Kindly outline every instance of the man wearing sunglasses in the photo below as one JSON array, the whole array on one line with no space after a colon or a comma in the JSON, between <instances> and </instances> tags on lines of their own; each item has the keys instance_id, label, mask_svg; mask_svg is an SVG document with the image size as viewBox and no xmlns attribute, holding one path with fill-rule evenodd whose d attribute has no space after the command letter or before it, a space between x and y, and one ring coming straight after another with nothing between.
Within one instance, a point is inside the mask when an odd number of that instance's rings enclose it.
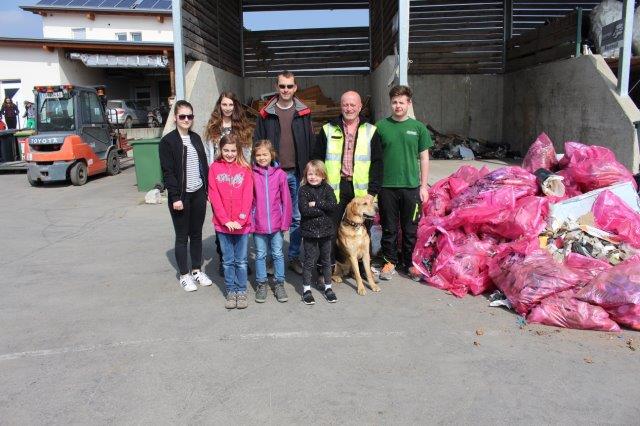
<instances>
[{"instance_id":1,"label":"man wearing sunglasses","mask_svg":"<svg viewBox=\"0 0 640 426\"><path fill-rule=\"evenodd\" d=\"M298 207L298 192L301 174L310 158L311 147L315 138L312 129L311 110L294 95L297 89L293 73L284 71L277 75L276 89L278 94L269 100L266 105L262 108L258 117L254 134L254 141L267 139L272 142L278 154L278 160L282 169L287 173L288 183L292 201L292 221L290 229L289 260L289 268L298 274L302 274L302 266L299 258L300 254L301 238L299 229L301 216Z\"/></svg>"}]
</instances>

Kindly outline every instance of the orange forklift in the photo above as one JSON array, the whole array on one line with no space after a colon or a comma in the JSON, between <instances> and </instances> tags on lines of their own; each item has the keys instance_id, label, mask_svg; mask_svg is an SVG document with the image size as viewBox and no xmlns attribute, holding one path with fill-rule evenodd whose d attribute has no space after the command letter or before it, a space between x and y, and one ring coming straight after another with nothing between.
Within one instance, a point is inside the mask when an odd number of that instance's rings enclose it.
<instances>
[{"instance_id":1,"label":"orange forklift","mask_svg":"<svg viewBox=\"0 0 640 426\"><path fill-rule=\"evenodd\" d=\"M82 87L70 85L59 86L35 86L34 91L36 103L36 135L29 137L25 146L25 159L28 163L27 176L29 183L33 186L39 186L46 182L58 182L70 180L73 185L85 185L89 176L105 172L111 176L120 173L120 156L130 149L125 137L109 123L106 113L105 87Z\"/></svg>"}]
</instances>

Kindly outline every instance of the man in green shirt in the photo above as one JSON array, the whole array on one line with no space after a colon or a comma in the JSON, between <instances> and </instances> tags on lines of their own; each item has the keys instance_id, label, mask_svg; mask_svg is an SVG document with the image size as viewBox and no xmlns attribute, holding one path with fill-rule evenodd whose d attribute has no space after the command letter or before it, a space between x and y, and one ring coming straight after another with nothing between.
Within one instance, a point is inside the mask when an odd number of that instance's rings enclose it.
<instances>
[{"instance_id":1,"label":"man in green shirt","mask_svg":"<svg viewBox=\"0 0 640 426\"><path fill-rule=\"evenodd\" d=\"M389 93L392 111L392 116L381 120L376 124L382 143L383 157L383 177L381 190L378 195L382 234L381 247L385 263L380 274L380 279L389 281L396 272L396 268L408 274L412 265L412 254L416 241L417 227L421 210L421 203L428 200L428 179L429 157L428 150L433 144L429 132L424 124L407 116L412 103L412 92L409 87L400 85L392 88ZM402 232L402 251L398 254L398 222Z\"/></svg>"}]
</instances>

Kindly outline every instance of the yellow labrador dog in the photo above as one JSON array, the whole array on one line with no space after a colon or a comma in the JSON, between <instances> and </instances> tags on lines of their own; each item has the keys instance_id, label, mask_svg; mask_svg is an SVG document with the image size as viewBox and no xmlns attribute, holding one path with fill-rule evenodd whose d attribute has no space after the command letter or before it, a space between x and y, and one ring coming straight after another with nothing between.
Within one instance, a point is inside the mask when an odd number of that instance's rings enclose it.
<instances>
[{"instance_id":1,"label":"yellow labrador dog","mask_svg":"<svg viewBox=\"0 0 640 426\"><path fill-rule=\"evenodd\" d=\"M342 276L347 275L351 270L356 280L357 286L357 293L364 296L366 292L358 265L358 260L362 260L367 276L368 287L375 292L379 292L380 288L375 282L371 269L370 260L370 238L364 224L365 216L372 217L375 215L375 208L371 197L355 197L347 206L342 220L338 229L337 238L337 245L339 250L341 250L345 257L345 263L341 263L337 262L332 279L336 283L342 282Z\"/></svg>"}]
</instances>

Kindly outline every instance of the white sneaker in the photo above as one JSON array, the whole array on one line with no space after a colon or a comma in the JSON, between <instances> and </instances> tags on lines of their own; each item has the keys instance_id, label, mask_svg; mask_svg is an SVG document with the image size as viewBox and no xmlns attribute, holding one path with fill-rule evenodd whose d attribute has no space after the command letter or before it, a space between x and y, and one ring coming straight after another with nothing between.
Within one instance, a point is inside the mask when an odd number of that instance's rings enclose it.
<instances>
[{"instance_id":1,"label":"white sneaker","mask_svg":"<svg viewBox=\"0 0 640 426\"><path fill-rule=\"evenodd\" d=\"M193 279L196 282L201 286L209 286L213 285L211 280L204 272L200 270L195 270L197 271L192 271L191 275Z\"/></svg>"},{"instance_id":2,"label":"white sneaker","mask_svg":"<svg viewBox=\"0 0 640 426\"><path fill-rule=\"evenodd\" d=\"M196 291L197 287L190 273L185 275L181 275L179 281L181 286L185 291L189 292Z\"/></svg>"}]
</instances>

